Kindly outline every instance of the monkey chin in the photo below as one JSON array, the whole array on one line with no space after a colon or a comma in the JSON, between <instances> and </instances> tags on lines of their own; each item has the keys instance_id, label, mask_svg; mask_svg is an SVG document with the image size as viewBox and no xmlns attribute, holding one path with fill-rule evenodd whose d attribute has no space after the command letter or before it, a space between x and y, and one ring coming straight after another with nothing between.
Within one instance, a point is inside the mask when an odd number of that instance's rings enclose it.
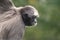
<instances>
[{"instance_id":1,"label":"monkey chin","mask_svg":"<svg viewBox=\"0 0 60 40\"><path fill-rule=\"evenodd\" d=\"M37 26L37 22L32 25L33 27Z\"/></svg>"},{"instance_id":2,"label":"monkey chin","mask_svg":"<svg viewBox=\"0 0 60 40\"><path fill-rule=\"evenodd\" d=\"M37 23L32 24L34 25L28 26L31 27L36 27L37 25ZM27 25L26 27L28 27Z\"/></svg>"}]
</instances>

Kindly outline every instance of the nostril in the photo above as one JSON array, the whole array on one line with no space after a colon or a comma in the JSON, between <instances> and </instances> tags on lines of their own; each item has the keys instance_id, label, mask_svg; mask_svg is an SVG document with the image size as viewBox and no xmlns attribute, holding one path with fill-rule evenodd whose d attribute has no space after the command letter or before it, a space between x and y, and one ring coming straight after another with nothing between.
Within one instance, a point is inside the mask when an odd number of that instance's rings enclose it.
<instances>
[{"instance_id":1,"label":"nostril","mask_svg":"<svg viewBox=\"0 0 60 40\"><path fill-rule=\"evenodd\" d=\"M33 18L38 18L35 16L33 16Z\"/></svg>"},{"instance_id":2,"label":"nostril","mask_svg":"<svg viewBox=\"0 0 60 40\"><path fill-rule=\"evenodd\" d=\"M37 23L36 20L35 23Z\"/></svg>"}]
</instances>

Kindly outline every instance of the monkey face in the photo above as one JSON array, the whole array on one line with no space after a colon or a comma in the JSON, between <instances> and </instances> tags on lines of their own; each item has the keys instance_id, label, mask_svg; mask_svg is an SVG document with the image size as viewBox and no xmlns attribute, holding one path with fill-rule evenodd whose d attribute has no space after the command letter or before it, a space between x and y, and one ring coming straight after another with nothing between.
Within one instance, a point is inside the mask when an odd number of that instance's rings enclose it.
<instances>
[{"instance_id":1,"label":"monkey face","mask_svg":"<svg viewBox=\"0 0 60 40\"><path fill-rule=\"evenodd\" d=\"M36 25L37 23L36 17L37 18L39 16L37 11L34 7L30 6L25 6L27 7L22 8L20 12L21 12L22 18L25 25L28 26Z\"/></svg>"}]
</instances>

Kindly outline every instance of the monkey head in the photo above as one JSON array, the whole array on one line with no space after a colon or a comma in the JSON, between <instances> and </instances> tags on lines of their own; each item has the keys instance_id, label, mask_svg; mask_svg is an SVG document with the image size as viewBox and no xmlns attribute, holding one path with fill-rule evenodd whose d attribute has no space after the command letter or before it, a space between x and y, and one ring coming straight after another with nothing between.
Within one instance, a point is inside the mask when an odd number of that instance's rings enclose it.
<instances>
[{"instance_id":1,"label":"monkey head","mask_svg":"<svg viewBox=\"0 0 60 40\"><path fill-rule=\"evenodd\" d=\"M38 11L33 7L31 6L27 6L23 7L20 11L23 21L26 26L30 26L37 25L37 17L39 17Z\"/></svg>"}]
</instances>

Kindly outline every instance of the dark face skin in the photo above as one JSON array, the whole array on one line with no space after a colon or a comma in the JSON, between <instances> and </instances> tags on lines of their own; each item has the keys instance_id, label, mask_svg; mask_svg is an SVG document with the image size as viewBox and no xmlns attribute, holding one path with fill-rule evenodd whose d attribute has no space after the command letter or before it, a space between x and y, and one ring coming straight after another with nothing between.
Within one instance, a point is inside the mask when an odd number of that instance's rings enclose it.
<instances>
[{"instance_id":1,"label":"dark face skin","mask_svg":"<svg viewBox=\"0 0 60 40\"><path fill-rule=\"evenodd\" d=\"M31 26L35 24L36 23L35 18L36 20L36 16L32 14L34 14L34 13L33 9L28 7L27 7L23 9L21 9L20 13L21 11L22 18L24 22L25 25L27 26ZM30 16L30 14L31 14L31 15Z\"/></svg>"}]
</instances>

